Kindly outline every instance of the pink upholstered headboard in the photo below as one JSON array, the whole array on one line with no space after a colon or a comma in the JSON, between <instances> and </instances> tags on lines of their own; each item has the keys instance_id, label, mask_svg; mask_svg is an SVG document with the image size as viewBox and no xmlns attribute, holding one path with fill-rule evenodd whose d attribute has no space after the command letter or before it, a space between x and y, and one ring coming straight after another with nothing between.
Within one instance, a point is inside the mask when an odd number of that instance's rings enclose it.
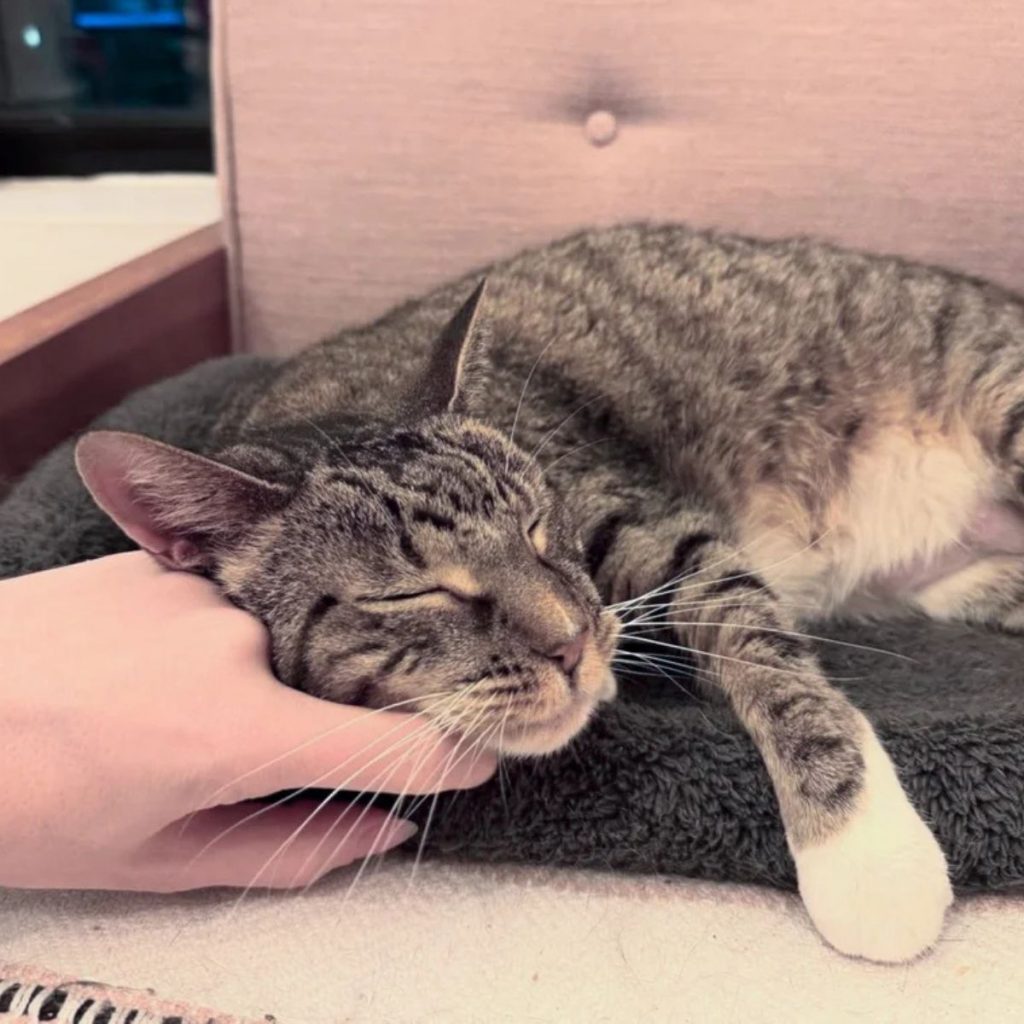
<instances>
[{"instance_id":1,"label":"pink upholstered headboard","mask_svg":"<svg viewBox=\"0 0 1024 1024\"><path fill-rule=\"evenodd\" d=\"M859 0L290 0L279 3L220 0L217 44L219 154L230 227L237 318L243 347L266 352L289 352L344 324L364 321L411 294L500 255L585 225L634 218L675 219L766 235L805 233L944 263L1024 288L1024 32L1021 0Z\"/></svg>"}]
</instances>

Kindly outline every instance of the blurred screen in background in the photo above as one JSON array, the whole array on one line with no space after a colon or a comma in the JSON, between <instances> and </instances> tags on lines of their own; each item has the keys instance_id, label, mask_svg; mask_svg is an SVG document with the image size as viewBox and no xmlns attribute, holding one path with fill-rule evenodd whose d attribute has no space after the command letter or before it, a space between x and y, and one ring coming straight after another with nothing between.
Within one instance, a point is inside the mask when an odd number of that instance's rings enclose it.
<instances>
[{"instance_id":1,"label":"blurred screen in background","mask_svg":"<svg viewBox=\"0 0 1024 1024\"><path fill-rule=\"evenodd\" d=\"M76 175L115 171L212 171L211 112L209 77L210 0L0 0L0 175Z\"/></svg>"},{"instance_id":2,"label":"blurred screen in background","mask_svg":"<svg viewBox=\"0 0 1024 1024\"><path fill-rule=\"evenodd\" d=\"M80 29L162 27L182 27L186 22L183 0L75 0L73 5L75 25Z\"/></svg>"}]
</instances>

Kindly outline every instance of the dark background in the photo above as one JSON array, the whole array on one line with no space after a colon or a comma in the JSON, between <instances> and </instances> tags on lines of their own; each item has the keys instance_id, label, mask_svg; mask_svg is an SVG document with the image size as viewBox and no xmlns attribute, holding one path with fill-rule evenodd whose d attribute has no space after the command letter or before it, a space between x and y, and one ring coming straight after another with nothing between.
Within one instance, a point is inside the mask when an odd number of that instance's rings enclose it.
<instances>
[{"instance_id":1,"label":"dark background","mask_svg":"<svg viewBox=\"0 0 1024 1024\"><path fill-rule=\"evenodd\" d=\"M211 171L213 167L209 70L210 0L0 0L0 176L85 175L115 171Z\"/></svg>"}]
</instances>

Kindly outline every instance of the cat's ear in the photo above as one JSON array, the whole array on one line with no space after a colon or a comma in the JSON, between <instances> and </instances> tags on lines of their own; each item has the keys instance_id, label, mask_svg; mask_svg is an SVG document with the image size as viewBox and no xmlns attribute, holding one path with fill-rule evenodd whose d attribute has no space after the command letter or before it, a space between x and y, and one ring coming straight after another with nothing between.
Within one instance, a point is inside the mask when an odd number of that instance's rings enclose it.
<instances>
[{"instance_id":1,"label":"cat's ear","mask_svg":"<svg viewBox=\"0 0 1024 1024\"><path fill-rule=\"evenodd\" d=\"M283 507L291 493L283 486L269 483L212 460L139 435L110 431L95 431L82 436L75 449L76 468L95 501L129 537L170 568L200 571L211 565L217 552L237 542L263 517Z\"/></svg>"},{"instance_id":2,"label":"cat's ear","mask_svg":"<svg viewBox=\"0 0 1024 1024\"><path fill-rule=\"evenodd\" d=\"M434 344L424 375L407 398L405 405L419 416L434 415L452 411L457 407L463 386L467 363L480 331L479 312L487 281L485 277L450 320Z\"/></svg>"}]
</instances>

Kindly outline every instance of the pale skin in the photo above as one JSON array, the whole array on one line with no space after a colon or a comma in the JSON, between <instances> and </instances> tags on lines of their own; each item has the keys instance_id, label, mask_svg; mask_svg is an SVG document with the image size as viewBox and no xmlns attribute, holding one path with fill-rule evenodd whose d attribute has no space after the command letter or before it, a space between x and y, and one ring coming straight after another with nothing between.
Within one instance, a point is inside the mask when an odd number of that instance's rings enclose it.
<instances>
[{"instance_id":1,"label":"pale skin","mask_svg":"<svg viewBox=\"0 0 1024 1024\"><path fill-rule=\"evenodd\" d=\"M5 741L0 746L0 781L4 794L0 886L175 891L212 886L291 888L305 886L333 869L398 845L416 833L412 824L378 810L331 803L315 814L321 795L264 810L254 799L301 788L419 794L476 786L494 774L492 754L466 754L423 719L393 710L374 711L324 702L280 685L269 669L266 631L255 618L227 603L212 584L194 575L165 570L145 553L133 552L0 582L0 646L4 662L0 699Z\"/></svg>"}]
</instances>

